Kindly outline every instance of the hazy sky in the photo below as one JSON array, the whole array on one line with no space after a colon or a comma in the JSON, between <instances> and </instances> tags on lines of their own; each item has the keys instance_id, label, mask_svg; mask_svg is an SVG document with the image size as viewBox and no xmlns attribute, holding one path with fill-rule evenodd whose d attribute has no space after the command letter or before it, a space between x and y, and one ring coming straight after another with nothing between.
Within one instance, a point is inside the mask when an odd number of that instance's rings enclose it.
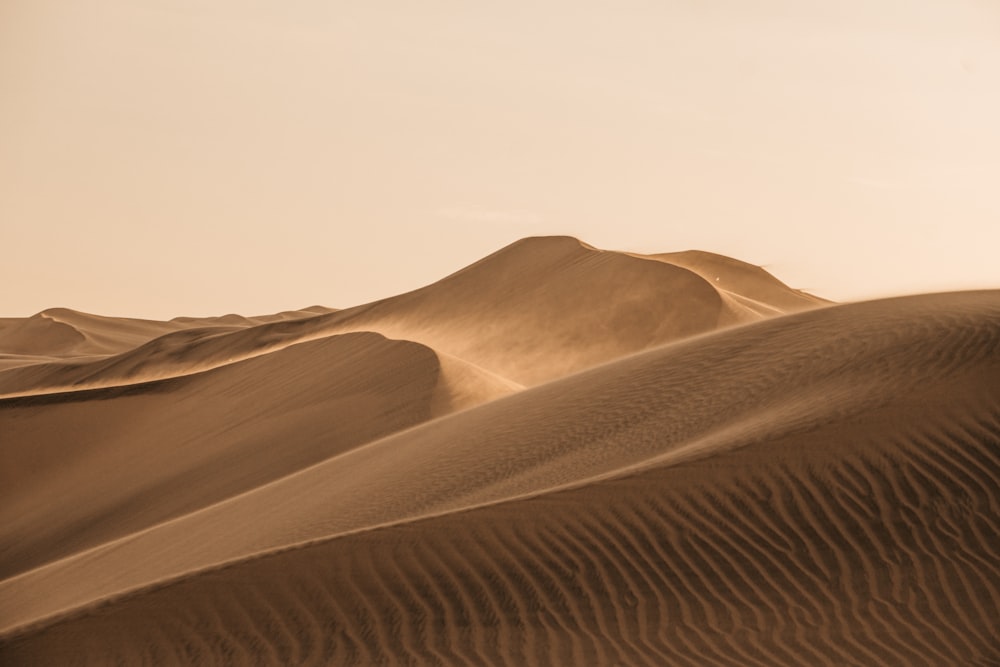
<instances>
[{"instance_id":1,"label":"hazy sky","mask_svg":"<svg viewBox=\"0 0 1000 667\"><path fill-rule=\"evenodd\" d=\"M1000 286L1000 3L990 0L697 0L522 2L265 0L1 0L0 22L0 315L25 315L56 305L113 315L158 316L270 312L316 304L345 307L421 286L525 235L572 234L603 248L655 253L699 247L765 265L788 283L838 300L947 289Z\"/></svg>"}]
</instances>

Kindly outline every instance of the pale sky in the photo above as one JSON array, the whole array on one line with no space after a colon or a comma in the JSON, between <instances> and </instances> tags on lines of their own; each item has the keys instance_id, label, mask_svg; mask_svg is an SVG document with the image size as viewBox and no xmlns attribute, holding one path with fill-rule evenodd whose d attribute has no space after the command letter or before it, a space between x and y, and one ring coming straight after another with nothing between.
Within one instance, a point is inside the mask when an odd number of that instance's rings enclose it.
<instances>
[{"instance_id":1,"label":"pale sky","mask_svg":"<svg viewBox=\"0 0 1000 667\"><path fill-rule=\"evenodd\" d=\"M570 234L602 248L647 252L705 249L761 264L790 284L838 300L1000 285L1000 4L994 0L580 0L527 2L248 0L1 0L0 22L0 316L25 316L54 305L111 315L169 318L176 315L257 314L314 305L345 307L421 287L525 235Z\"/></svg>"}]
</instances>

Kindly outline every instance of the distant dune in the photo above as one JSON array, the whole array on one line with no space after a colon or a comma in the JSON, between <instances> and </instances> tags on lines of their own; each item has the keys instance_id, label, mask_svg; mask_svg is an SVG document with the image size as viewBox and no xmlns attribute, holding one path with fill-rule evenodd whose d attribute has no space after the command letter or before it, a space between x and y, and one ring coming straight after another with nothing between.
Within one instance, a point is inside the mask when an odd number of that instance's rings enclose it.
<instances>
[{"instance_id":1,"label":"distant dune","mask_svg":"<svg viewBox=\"0 0 1000 667\"><path fill-rule=\"evenodd\" d=\"M354 331L370 331L425 344L437 351L470 364L518 386L537 384L630 353L722 327L822 305L826 301L791 289L757 267L707 253L649 256L600 251L569 237L543 237L520 241L432 285L400 296L341 311L310 309L269 317L178 318L164 323L122 319L122 335L106 334L115 318L104 318L62 309L46 311L26 320L0 320L0 353L12 368L0 374L0 396L121 385L201 371L319 337ZM41 335L30 334L41 325L58 330ZM103 345L88 347L76 341L102 341ZM58 322L50 313L61 313Z\"/></svg>"},{"instance_id":2,"label":"distant dune","mask_svg":"<svg viewBox=\"0 0 1000 667\"><path fill-rule=\"evenodd\" d=\"M337 312L319 307L262 317L182 318L164 322L102 317L61 309L0 323L0 663L7 665L200 664L435 665L1000 665L1000 291L933 294L837 305L788 287L758 267L702 251L643 256L595 249L573 238L526 238L424 289Z\"/></svg>"}]
</instances>

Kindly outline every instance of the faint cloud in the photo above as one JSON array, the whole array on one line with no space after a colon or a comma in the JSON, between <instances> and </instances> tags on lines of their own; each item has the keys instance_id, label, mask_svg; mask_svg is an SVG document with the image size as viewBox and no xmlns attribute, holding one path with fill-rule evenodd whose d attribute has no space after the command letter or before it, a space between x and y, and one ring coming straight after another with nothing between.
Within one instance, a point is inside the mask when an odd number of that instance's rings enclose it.
<instances>
[{"instance_id":1,"label":"faint cloud","mask_svg":"<svg viewBox=\"0 0 1000 667\"><path fill-rule=\"evenodd\" d=\"M462 206L451 206L439 209L434 213L436 217L457 222L519 226L530 226L540 224L544 218L536 212L527 210L501 210Z\"/></svg>"}]
</instances>

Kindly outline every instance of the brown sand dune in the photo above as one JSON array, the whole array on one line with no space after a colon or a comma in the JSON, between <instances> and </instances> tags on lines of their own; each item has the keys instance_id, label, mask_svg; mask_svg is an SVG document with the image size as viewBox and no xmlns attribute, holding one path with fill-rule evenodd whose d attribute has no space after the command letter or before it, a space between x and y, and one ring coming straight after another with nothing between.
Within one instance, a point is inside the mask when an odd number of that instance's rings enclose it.
<instances>
[{"instance_id":1,"label":"brown sand dune","mask_svg":"<svg viewBox=\"0 0 1000 667\"><path fill-rule=\"evenodd\" d=\"M435 417L477 406L524 389L525 387L497 375L487 370L457 358L438 353L439 362L441 366L432 413Z\"/></svg>"},{"instance_id":2,"label":"brown sand dune","mask_svg":"<svg viewBox=\"0 0 1000 667\"><path fill-rule=\"evenodd\" d=\"M287 345L369 325L397 330L407 314L420 313L434 325L430 338L440 342L442 331L460 332L455 321L456 310L474 311L457 300L478 292L475 314L485 323L492 308L501 312L491 320L510 326L510 308L522 306L506 294L543 294L540 324L521 314L522 333L539 351L556 357L545 319L558 301L578 303L565 309L564 327L577 326L575 347L604 346L603 356L614 356L637 346L596 330L585 318L616 314L612 292L662 279L663 266L620 254L599 252L574 239L561 238L526 239L424 290L336 315L332 324L314 316L335 313L323 306L259 317L176 318L168 322L108 318L62 309L44 311L42 321L67 326L104 342L103 352L114 342L126 351L116 355L96 354L70 361L31 364L0 374L0 386L15 394L42 395L65 389L130 387L127 393L56 394L51 401L10 404L34 407L0 415L0 422L17 420L7 432L27 448L43 482L30 481L35 493L9 501L4 536L11 543L0 548L0 574L11 574L227 497L333 453L425 419L484 403L524 387L470 361L439 352L437 367L424 378L434 391L414 394L408 418L364 424L347 438L340 425L328 429L320 447L314 438L295 437L284 461L272 466L258 466L261 444L281 437L270 425L259 429L246 408L260 402L299 416L296 406L268 391L266 387L327 388L322 400L342 399L327 378L313 375L327 373L331 363L297 364L295 378L285 372L280 383L268 376L275 364L285 364L285 355L220 376L230 383L260 384L255 401L216 401L217 376L199 377L197 381L142 385L158 378L176 378L286 349ZM637 300L628 315L633 322L642 318L637 307L647 308L665 331L684 330L684 318L706 319L696 308L678 309L670 302L685 300L684 287L664 281L666 310L651 299ZM72 423L77 442L73 475L85 481L66 486L62 477L47 478L50 468L59 469L63 462L35 445L40 440L57 453L64 445L57 436ZM172 443L191 443L203 437L212 441L197 460L161 465L156 461L173 451ZM127 462L149 452L159 475L134 479ZM186 477L185 491L148 502L174 479L197 467L200 474ZM375 377L387 377L386 359L367 353L363 362ZM604 288L578 292L582 271L594 272L593 282L607 281ZM42 529L36 512L23 512L26 506L51 513L57 519ZM775 298L790 290L764 273ZM316 415L311 431L320 432L323 419L334 420L335 411ZM44 351L49 341L39 336L27 341L33 350ZM192 413L183 411L194 395L205 401ZM77 404L102 396L95 410ZM8 461L21 462L17 448L6 454ZM99 474L103 468L123 471L123 476ZM282 428L307 426L288 418ZM420 333L420 325L404 327L402 333ZM681 271L682 276L704 290L704 284ZM638 275L612 270L621 263ZM495 358L502 350L498 340L491 351ZM522 279L530 268L538 281ZM558 340L564 356L573 349ZM634 336L635 326L618 328ZM214 461L211 475L206 473L208 460ZM172 331L148 340L164 328ZM358 419L374 419L362 410ZM245 464L228 467L237 458ZM97 497L97 503L79 501Z\"/></svg>"},{"instance_id":3,"label":"brown sand dune","mask_svg":"<svg viewBox=\"0 0 1000 667\"><path fill-rule=\"evenodd\" d=\"M0 373L0 395L16 395L133 383L205 370L318 337L352 331L376 331L388 337L422 343L447 356L466 362L515 386L537 384L638 351L723 327L825 304L824 300L793 290L757 267L715 256L693 271L665 256L641 256L598 250L569 237L543 237L524 239L426 288L341 312L316 307L269 317L178 318L170 322L187 328L122 352L117 359L104 357L25 366ZM721 274L726 281L725 290L713 279ZM741 283L749 286L748 295L740 294Z\"/></svg>"},{"instance_id":4,"label":"brown sand dune","mask_svg":"<svg viewBox=\"0 0 1000 667\"><path fill-rule=\"evenodd\" d=\"M752 320L815 307L823 300L801 291L788 289L770 274L760 267L717 254L700 251L684 251L686 252L656 254L649 257L691 270L710 282L719 292L732 317L739 320Z\"/></svg>"},{"instance_id":5,"label":"brown sand dune","mask_svg":"<svg viewBox=\"0 0 1000 667\"><path fill-rule=\"evenodd\" d=\"M989 665L1000 657L1000 367L1000 291L922 296L832 307L781 317L653 349L452 415L345 452L228 500L0 582L1 658L14 664L171 663L360 664ZM40 398L5 400L0 411L51 408ZM701 283L685 282L704 303ZM43 507L35 523L51 520Z\"/></svg>"},{"instance_id":6,"label":"brown sand dune","mask_svg":"<svg viewBox=\"0 0 1000 667\"><path fill-rule=\"evenodd\" d=\"M314 316L337 312L338 309L318 305L308 307L296 310L284 311L274 314L269 314L254 316L251 319L258 323L268 323L278 321L296 320Z\"/></svg>"},{"instance_id":7,"label":"brown sand dune","mask_svg":"<svg viewBox=\"0 0 1000 667\"><path fill-rule=\"evenodd\" d=\"M0 348L5 356L24 355L40 356L49 357L77 354L80 348L86 346L87 338L73 326L47 317L43 312L28 318L8 318L0 319Z\"/></svg>"},{"instance_id":8,"label":"brown sand dune","mask_svg":"<svg viewBox=\"0 0 1000 667\"><path fill-rule=\"evenodd\" d=\"M462 399L460 390L439 387L440 365L434 352L416 343L391 341L371 332L329 337L203 373L139 385L6 400L0 409L0 427L5 437L0 456L0 576L4 577L141 529L245 491L359 445L433 417L438 406Z\"/></svg>"},{"instance_id":9,"label":"brown sand dune","mask_svg":"<svg viewBox=\"0 0 1000 667\"><path fill-rule=\"evenodd\" d=\"M213 340L214 347L228 358L232 354L230 350L240 348L228 337L219 345L219 339L227 334L248 330L247 326L218 325L193 327L169 332L146 341L117 355L91 355L73 359L23 365L0 372L0 390L7 396L30 395L133 384L169 377L176 377L221 365L212 363L212 357L203 353Z\"/></svg>"},{"instance_id":10,"label":"brown sand dune","mask_svg":"<svg viewBox=\"0 0 1000 667\"><path fill-rule=\"evenodd\" d=\"M113 354L122 352L160 335L183 328L181 323L139 319L100 316L64 308L50 308L28 318L0 318L0 351L6 354L44 355L50 357L69 357Z\"/></svg>"},{"instance_id":11,"label":"brown sand dune","mask_svg":"<svg viewBox=\"0 0 1000 667\"><path fill-rule=\"evenodd\" d=\"M285 311L273 314L269 314L246 317L236 314L230 314L222 316L204 317L175 317L169 321L187 326L217 326L221 325L238 326L250 326L267 323L298 320L322 314L336 313L336 309L316 305L302 309Z\"/></svg>"},{"instance_id":12,"label":"brown sand dune","mask_svg":"<svg viewBox=\"0 0 1000 667\"><path fill-rule=\"evenodd\" d=\"M209 339L265 324L291 322L335 311L320 307L249 318L236 315L213 317L178 317L166 322L106 317L64 309L51 309L29 318L0 321L0 394L16 395L130 384L199 371L252 355L258 349L252 342L267 337L262 332L246 335L239 340L207 345Z\"/></svg>"},{"instance_id":13,"label":"brown sand dune","mask_svg":"<svg viewBox=\"0 0 1000 667\"><path fill-rule=\"evenodd\" d=\"M122 318L106 318L55 307L26 318L0 318L0 376L5 369L69 359L89 360L124 351L140 343L180 327L168 323Z\"/></svg>"},{"instance_id":14,"label":"brown sand dune","mask_svg":"<svg viewBox=\"0 0 1000 667\"><path fill-rule=\"evenodd\" d=\"M341 313L337 326L376 330L390 337L418 341L447 354L468 361L528 387L629 354L722 327L761 319L764 315L730 308L715 283L684 267L651 257L598 250L572 237L538 237L521 240L432 285L413 292ZM768 315L815 307L829 302L792 290L772 277L769 288L755 291L761 302L774 307Z\"/></svg>"},{"instance_id":15,"label":"brown sand dune","mask_svg":"<svg viewBox=\"0 0 1000 667\"><path fill-rule=\"evenodd\" d=\"M736 259L708 252L692 250L681 252L656 254L649 257L691 270L710 282L724 294L732 296L742 301L755 303L769 311L786 312L794 312L812 307L825 301L807 293L790 289L762 268Z\"/></svg>"}]
</instances>

